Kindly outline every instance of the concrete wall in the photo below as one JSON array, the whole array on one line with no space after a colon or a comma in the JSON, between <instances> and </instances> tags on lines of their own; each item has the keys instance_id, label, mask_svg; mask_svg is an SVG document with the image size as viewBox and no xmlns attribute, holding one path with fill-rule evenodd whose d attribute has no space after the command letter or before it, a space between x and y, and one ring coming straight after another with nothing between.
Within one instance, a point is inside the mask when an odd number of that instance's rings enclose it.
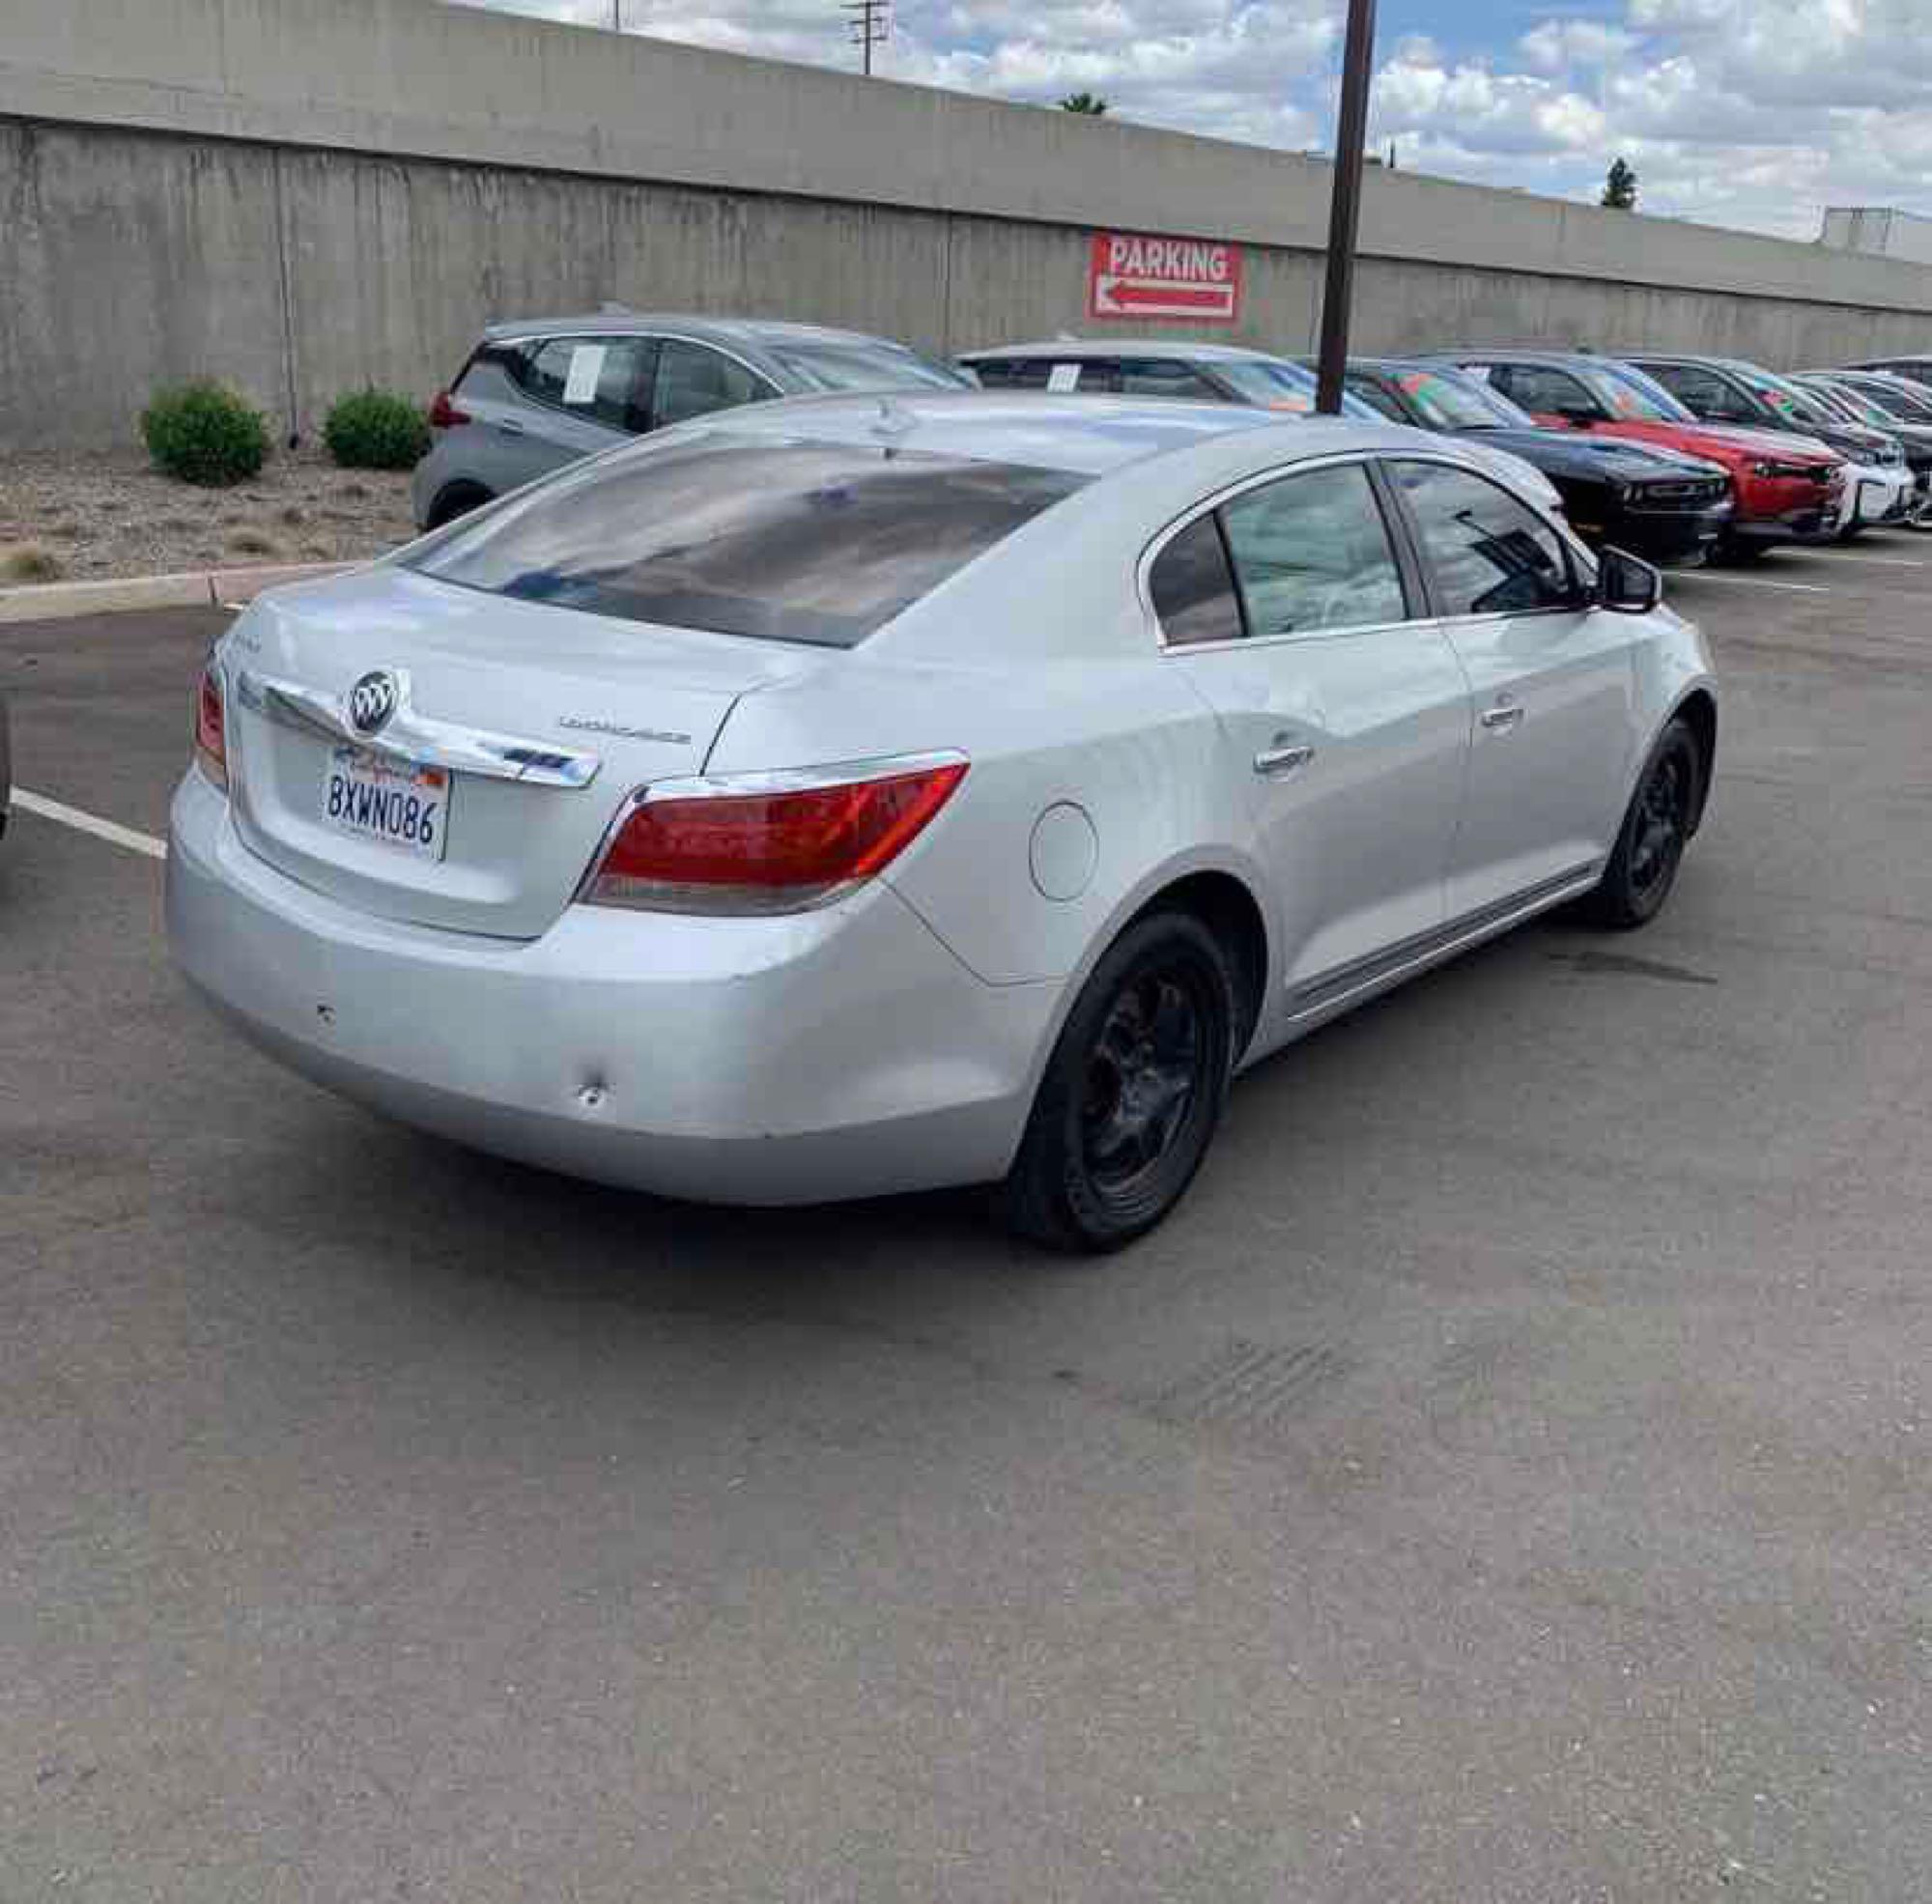
<instances>
[{"instance_id":1,"label":"concrete wall","mask_svg":"<svg viewBox=\"0 0 1932 1904\"><path fill-rule=\"evenodd\" d=\"M157 381L206 371L240 382L288 424L306 430L333 396L371 380L424 394L445 379L486 318L590 307L607 297L653 306L802 316L879 330L942 350L1083 328L1086 242L1094 226L1234 238L1249 247L1245 337L1288 350L1312 347L1330 172L1304 157L412 0L0 0L0 446L128 441L133 417ZM1365 351L1472 339L1626 342L1734 352L1785 365L1932 346L1932 270L1419 178L1372 171L1366 194L1355 337Z\"/></svg>"}]
</instances>

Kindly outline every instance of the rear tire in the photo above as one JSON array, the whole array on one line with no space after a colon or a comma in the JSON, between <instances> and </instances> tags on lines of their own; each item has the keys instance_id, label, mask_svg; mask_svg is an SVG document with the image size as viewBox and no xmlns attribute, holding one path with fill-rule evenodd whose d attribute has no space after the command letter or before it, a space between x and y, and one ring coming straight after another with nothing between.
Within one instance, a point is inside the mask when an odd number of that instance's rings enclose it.
<instances>
[{"instance_id":1,"label":"rear tire","mask_svg":"<svg viewBox=\"0 0 1932 1904\"><path fill-rule=\"evenodd\" d=\"M1236 989L1229 959L1214 935L1193 915L1168 911L1143 919L1127 928L1091 974L1060 1034L1040 1084L1017 1156L1000 1194L1003 1216L1012 1230L1051 1248L1094 1253L1117 1250L1157 1226L1186 1192L1218 1125L1233 1066Z\"/></svg>"},{"instance_id":2,"label":"rear tire","mask_svg":"<svg viewBox=\"0 0 1932 1904\"><path fill-rule=\"evenodd\" d=\"M1700 799L1706 766L1695 731L1681 717L1668 724L1654 749L1636 786L1602 882L1583 903L1593 922L1609 929L1628 930L1646 924L1661 912L1673 888Z\"/></svg>"},{"instance_id":3,"label":"rear tire","mask_svg":"<svg viewBox=\"0 0 1932 1904\"><path fill-rule=\"evenodd\" d=\"M450 486L438 496L430 511L425 526L425 532L442 527L496 498L488 490L474 484L459 484Z\"/></svg>"}]
</instances>

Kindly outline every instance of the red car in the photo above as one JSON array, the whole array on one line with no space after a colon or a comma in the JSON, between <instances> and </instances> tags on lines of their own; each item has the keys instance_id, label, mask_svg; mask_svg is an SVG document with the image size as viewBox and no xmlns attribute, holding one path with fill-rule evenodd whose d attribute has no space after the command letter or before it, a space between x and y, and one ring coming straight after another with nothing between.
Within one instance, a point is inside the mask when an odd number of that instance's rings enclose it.
<instances>
[{"instance_id":1,"label":"red car","mask_svg":"<svg viewBox=\"0 0 1932 1904\"><path fill-rule=\"evenodd\" d=\"M1484 379L1543 424L1640 440L1719 463L1732 477L1736 509L1719 548L1722 554L1746 557L1780 541L1826 541L1835 533L1844 500L1845 460L1824 443L1794 435L1704 423L1645 373L1613 359L1587 355L1512 350L1446 354L1446 359Z\"/></svg>"}]
</instances>

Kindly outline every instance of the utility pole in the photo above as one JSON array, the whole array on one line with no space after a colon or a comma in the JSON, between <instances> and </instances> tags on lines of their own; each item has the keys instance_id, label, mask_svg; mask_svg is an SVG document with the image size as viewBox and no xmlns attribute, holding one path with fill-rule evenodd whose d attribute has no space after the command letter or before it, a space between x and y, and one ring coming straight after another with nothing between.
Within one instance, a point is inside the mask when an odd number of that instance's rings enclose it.
<instances>
[{"instance_id":1,"label":"utility pole","mask_svg":"<svg viewBox=\"0 0 1932 1904\"><path fill-rule=\"evenodd\" d=\"M622 33L622 0L611 0L611 28L613 32Z\"/></svg>"},{"instance_id":2,"label":"utility pole","mask_svg":"<svg viewBox=\"0 0 1932 1904\"><path fill-rule=\"evenodd\" d=\"M848 22L852 40L863 48L863 70L866 76L872 75L872 46L886 41L890 33L890 0L841 0L841 9L853 16Z\"/></svg>"},{"instance_id":3,"label":"utility pole","mask_svg":"<svg viewBox=\"0 0 1932 1904\"><path fill-rule=\"evenodd\" d=\"M1334 165L1334 176L1319 357L1317 412L1340 414L1348 355L1353 270L1364 162L1368 100L1373 60L1375 0L1350 0Z\"/></svg>"}]
</instances>

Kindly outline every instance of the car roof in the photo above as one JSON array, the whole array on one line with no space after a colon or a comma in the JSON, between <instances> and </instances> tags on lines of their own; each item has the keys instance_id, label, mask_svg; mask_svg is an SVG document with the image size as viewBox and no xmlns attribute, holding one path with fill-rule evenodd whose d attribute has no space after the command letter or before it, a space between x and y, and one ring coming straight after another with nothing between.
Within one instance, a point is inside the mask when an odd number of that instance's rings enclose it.
<instances>
[{"instance_id":1,"label":"car roof","mask_svg":"<svg viewBox=\"0 0 1932 1904\"><path fill-rule=\"evenodd\" d=\"M1160 356L1208 362L1260 361L1291 364L1294 359L1255 348L1167 337L1130 337L1118 339L1065 338L984 348L958 354L958 361L967 362L1012 357L1053 356L1067 360L1128 355Z\"/></svg>"},{"instance_id":2,"label":"car roof","mask_svg":"<svg viewBox=\"0 0 1932 1904\"><path fill-rule=\"evenodd\" d=\"M848 442L1031 467L1098 477L1127 466L1251 433L1277 433L1269 441L1289 449L1282 462L1354 450L1366 453L1414 447L1418 433L1399 426L1332 417L1297 418L1291 427L1270 412L1246 406L1173 399L961 390L810 397L743 407L712 414L681 429L811 442Z\"/></svg>"},{"instance_id":3,"label":"car roof","mask_svg":"<svg viewBox=\"0 0 1932 1904\"><path fill-rule=\"evenodd\" d=\"M609 334L672 332L724 344L862 344L911 349L897 340L848 329L784 321L670 312L644 312L612 304L595 312L537 319L497 321L485 327L485 335L495 340L516 337L573 335L588 331Z\"/></svg>"}]
</instances>

